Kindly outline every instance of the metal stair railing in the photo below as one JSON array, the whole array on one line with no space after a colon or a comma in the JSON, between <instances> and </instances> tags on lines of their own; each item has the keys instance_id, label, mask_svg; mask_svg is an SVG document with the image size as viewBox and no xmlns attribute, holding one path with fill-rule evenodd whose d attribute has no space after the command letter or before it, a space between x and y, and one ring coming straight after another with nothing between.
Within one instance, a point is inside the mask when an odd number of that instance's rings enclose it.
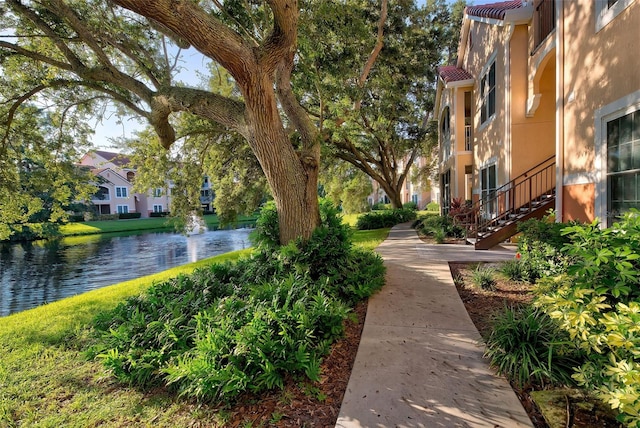
<instances>
[{"instance_id":1,"label":"metal stair railing","mask_svg":"<svg viewBox=\"0 0 640 428\"><path fill-rule=\"evenodd\" d=\"M536 209L542 203L555 195L555 155L546 159L492 192L490 197L480 199L462 212L453 215L453 223L464 228L466 241L471 237L479 239L488 233L504 224L512 222Z\"/></svg>"}]
</instances>

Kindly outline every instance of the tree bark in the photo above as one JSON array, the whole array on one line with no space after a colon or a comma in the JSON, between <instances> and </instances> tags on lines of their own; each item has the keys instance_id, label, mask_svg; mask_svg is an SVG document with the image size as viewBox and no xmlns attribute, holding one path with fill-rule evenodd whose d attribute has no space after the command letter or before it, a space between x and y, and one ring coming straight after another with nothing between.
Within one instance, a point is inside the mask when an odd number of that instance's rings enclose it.
<instances>
[{"instance_id":1,"label":"tree bark","mask_svg":"<svg viewBox=\"0 0 640 428\"><path fill-rule=\"evenodd\" d=\"M285 111L292 123L299 128L303 141L301 152L296 151L286 131L280 115L275 90L275 77L284 85L288 84L296 47L298 16L299 12L296 0L267 0L273 15L273 27L270 34L261 45L255 47L255 41L246 41L242 36L220 22L189 0L114 0L115 3L153 20L191 44L202 53L218 62L233 76L242 93L245 105L244 118L238 131L246 138L265 174L277 206L280 229L280 242L285 244L297 238L308 239L320 222L317 194L318 167L320 151L317 130L310 130L309 120L299 116L299 104L290 99L290 88L282 87L282 95L286 98ZM167 133L167 113L161 111L154 125L158 132ZM205 116L220 121L217 117Z\"/></svg>"}]
</instances>

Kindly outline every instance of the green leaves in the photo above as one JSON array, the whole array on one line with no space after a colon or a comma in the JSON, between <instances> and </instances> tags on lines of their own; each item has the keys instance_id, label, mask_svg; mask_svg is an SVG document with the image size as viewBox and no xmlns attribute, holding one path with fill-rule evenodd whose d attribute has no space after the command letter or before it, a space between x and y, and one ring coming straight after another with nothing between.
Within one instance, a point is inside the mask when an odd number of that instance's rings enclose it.
<instances>
[{"instance_id":1,"label":"green leaves","mask_svg":"<svg viewBox=\"0 0 640 428\"><path fill-rule=\"evenodd\" d=\"M322 225L307 242L298 241L283 247L265 244L252 258L239 260L236 264L216 265L154 285L144 295L129 299L111 312L99 316L95 323L99 338L89 355L99 357L110 371L121 381L144 387L159 384L168 384L182 395L206 401L228 403L246 391L257 392L282 387L288 376L305 376L313 382L319 379L321 361L333 342L342 335L349 306L377 290L384 283L384 268L381 258L370 251L352 249L347 226L342 224L335 208L322 203ZM265 209L260 224L276 222L271 228L277 231L277 217L273 219L271 209Z\"/></svg>"},{"instance_id":2,"label":"green leaves","mask_svg":"<svg viewBox=\"0 0 640 428\"><path fill-rule=\"evenodd\" d=\"M566 331L576 345L587 352L588 360L577 369L573 377L583 387L594 390L601 399L620 412L627 426L637 426L640 422L640 293L640 212L632 210L610 228L601 230L597 222L567 227L561 233L571 241L562 248L572 261L565 274L554 278L550 277L539 280L536 303Z\"/></svg>"}]
</instances>

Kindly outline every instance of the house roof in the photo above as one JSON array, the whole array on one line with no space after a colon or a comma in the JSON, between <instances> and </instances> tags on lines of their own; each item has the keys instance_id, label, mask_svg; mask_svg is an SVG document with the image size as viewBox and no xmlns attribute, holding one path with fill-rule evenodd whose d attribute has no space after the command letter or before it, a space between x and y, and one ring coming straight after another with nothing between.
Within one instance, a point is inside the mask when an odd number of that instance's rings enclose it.
<instances>
[{"instance_id":1,"label":"house roof","mask_svg":"<svg viewBox=\"0 0 640 428\"><path fill-rule=\"evenodd\" d=\"M444 66L438 67L438 73L441 79L446 83L466 80L473 79L473 76L465 70L461 68L452 65L450 66Z\"/></svg>"},{"instance_id":2,"label":"house roof","mask_svg":"<svg viewBox=\"0 0 640 428\"><path fill-rule=\"evenodd\" d=\"M471 16L496 19L504 19L506 11L523 7L523 0L511 0L509 1L490 3L481 5L467 6L465 9L465 13Z\"/></svg>"},{"instance_id":3,"label":"house roof","mask_svg":"<svg viewBox=\"0 0 640 428\"><path fill-rule=\"evenodd\" d=\"M106 151L96 150L95 153L100 156L107 161L112 163L121 168L127 167L130 161L129 157L125 155L118 153L110 152Z\"/></svg>"}]
</instances>

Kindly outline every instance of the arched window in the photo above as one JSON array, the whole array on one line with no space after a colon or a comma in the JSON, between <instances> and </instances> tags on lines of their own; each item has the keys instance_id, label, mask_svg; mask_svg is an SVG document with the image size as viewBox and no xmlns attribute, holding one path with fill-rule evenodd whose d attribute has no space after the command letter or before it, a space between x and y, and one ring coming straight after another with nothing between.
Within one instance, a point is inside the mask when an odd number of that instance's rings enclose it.
<instances>
[{"instance_id":1,"label":"arched window","mask_svg":"<svg viewBox=\"0 0 640 428\"><path fill-rule=\"evenodd\" d=\"M133 182L133 181L135 177L135 173L131 171L128 171L126 175L126 177L129 182Z\"/></svg>"}]
</instances>

